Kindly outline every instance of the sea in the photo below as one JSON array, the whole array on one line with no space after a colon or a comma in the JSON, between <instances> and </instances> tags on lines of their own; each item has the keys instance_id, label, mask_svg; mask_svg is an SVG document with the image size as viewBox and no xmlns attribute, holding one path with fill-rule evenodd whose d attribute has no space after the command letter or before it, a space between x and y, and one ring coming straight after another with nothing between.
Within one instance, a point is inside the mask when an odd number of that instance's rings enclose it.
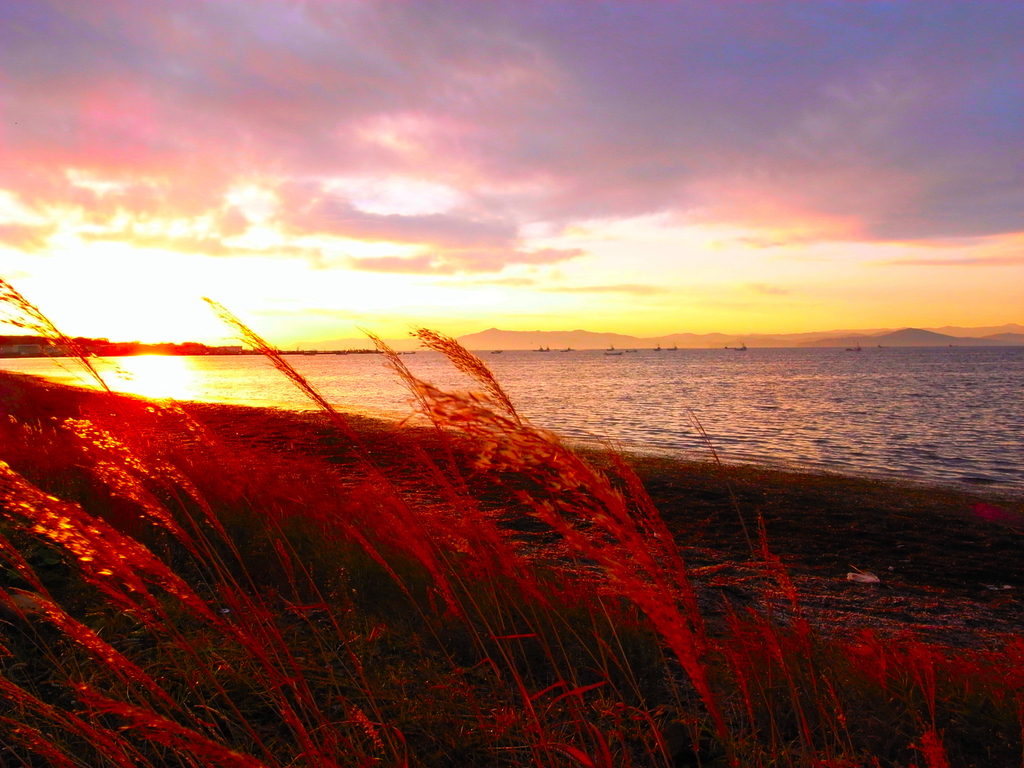
<instances>
[{"instance_id":1,"label":"sea","mask_svg":"<svg viewBox=\"0 0 1024 768\"><path fill-rule=\"evenodd\" d=\"M897 479L931 485L983 488L1024 495L1024 347L865 348L856 352L839 348L635 350L612 356L600 350L478 352L525 418L572 441L610 445L626 451L689 459L710 459L712 448L724 462L760 464L778 468L819 470L857 476ZM310 410L315 406L262 356L143 357L112 358L102 362L103 375L113 389L152 397ZM411 397L379 354L319 355L289 355L286 359L341 410L402 420L414 413ZM448 390L480 389L437 352L421 351L400 358L416 376ZM89 384L72 359L2 359L0 367L71 383Z\"/></svg>"}]
</instances>

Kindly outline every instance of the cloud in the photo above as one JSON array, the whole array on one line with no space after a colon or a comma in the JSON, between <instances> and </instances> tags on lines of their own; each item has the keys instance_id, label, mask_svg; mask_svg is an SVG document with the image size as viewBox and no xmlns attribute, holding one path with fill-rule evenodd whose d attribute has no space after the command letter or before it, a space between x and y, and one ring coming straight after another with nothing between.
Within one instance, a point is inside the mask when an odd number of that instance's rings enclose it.
<instances>
[{"instance_id":1,"label":"cloud","mask_svg":"<svg viewBox=\"0 0 1024 768\"><path fill-rule=\"evenodd\" d=\"M538 265L558 263L586 255L586 251L580 248L544 248L531 251L516 250L513 263Z\"/></svg>"},{"instance_id":2,"label":"cloud","mask_svg":"<svg viewBox=\"0 0 1024 768\"><path fill-rule=\"evenodd\" d=\"M414 3L188 3L160 0L139 4L0 1L0 186L36 210L83 209L98 217L127 214L175 217L221 214L230 189L251 182L281 194L280 223L295 236L322 233L447 249L490 249L489 269L515 261L524 250L519 227L541 220L559 226L593 218L627 218L666 210L697 220L807 227L818 236L886 240L973 236L1024 230L1024 6L1017 2L735 3L418 2ZM404 179L454 190L452 208L433 213L381 212L345 188L331 193L327 181L336 178ZM445 256L442 268L470 269Z\"/></svg>"},{"instance_id":3,"label":"cloud","mask_svg":"<svg viewBox=\"0 0 1024 768\"><path fill-rule=\"evenodd\" d=\"M220 217L219 224L219 230L221 234L227 237L237 236L245 232L248 228L250 223L246 216L236 207L233 206Z\"/></svg>"},{"instance_id":4,"label":"cloud","mask_svg":"<svg viewBox=\"0 0 1024 768\"><path fill-rule=\"evenodd\" d=\"M357 240L428 244L434 246L456 248L507 247L516 241L516 227L511 222L498 219L483 220L464 216L441 214L417 215L377 214L361 211L345 201L324 197L315 197L307 201L299 201L294 196L284 214L284 221L291 234L327 234Z\"/></svg>"},{"instance_id":5,"label":"cloud","mask_svg":"<svg viewBox=\"0 0 1024 768\"><path fill-rule=\"evenodd\" d=\"M449 274L455 271L454 267L441 261L433 255L426 254L413 257L397 257L393 256L381 257L353 258L348 261L353 269L366 271L415 274Z\"/></svg>"},{"instance_id":6,"label":"cloud","mask_svg":"<svg viewBox=\"0 0 1024 768\"><path fill-rule=\"evenodd\" d=\"M878 266L944 267L1004 267L1024 265L1024 254L1010 256L969 256L949 258L902 258L876 262Z\"/></svg>"},{"instance_id":7,"label":"cloud","mask_svg":"<svg viewBox=\"0 0 1024 768\"><path fill-rule=\"evenodd\" d=\"M79 231L78 235L84 242L124 243L140 249L155 249L215 257L273 257L300 258L310 261L314 266L323 267L330 261L322 248L288 244L269 244L265 246L247 246L230 244L218 235L179 235L163 233L150 234L127 230Z\"/></svg>"},{"instance_id":8,"label":"cloud","mask_svg":"<svg viewBox=\"0 0 1024 768\"><path fill-rule=\"evenodd\" d=\"M623 293L640 296L645 296L668 293L668 289L658 286L639 284L615 284L611 285L573 286L542 288L545 292L564 293Z\"/></svg>"},{"instance_id":9,"label":"cloud","mask_svg":"<svg viewBox=\"0 0 1024 768\"><path fill-rule=\"evenodd\" d=\"M56 231L56 227L52 225L0 224L0 245L5 245L15 249L27 252L35 252L43 250L47 246L48 238Z\"/></svg>"},{"instance_id":10,"label":"cloud","mask_svg":"<svg viewBox=\"0 0 1024 768\"><path fill-rule=\"evenodd\" d=\"M498 272L507 266L517 264L539 265L555 263L586 255L582 249L561 249L548 248L532 251L512 249L442 251L409 257L388 256L382 257L350 258L348 262L352 269L370 271L416 274L435 274L442 275L460 273Z\"/></svg>"},{"instance_id":11,"label":"cloud","mask_svg":"<svg viewBox=\"0 0 1024 768\"><path fill-rule=\"evenodd\" d=\"M476 280L465 280L451 283L451 285L467 288L490 287L532 287L537 285L538 281L532 278L510 277L505 278L486 279Z\"/></svg>"},{"instance_id":12,"label":"cloud","mask_svg":"<svg viewBox=\"0 0 1024 768\"><path fill-rule=\"evenodd\" d=\"M778 296L788 295L792 292L788 289L777 286L770 285L762 283L749 283L745 285L750 290L761 295Z\"/></svg>"}]
</instances>

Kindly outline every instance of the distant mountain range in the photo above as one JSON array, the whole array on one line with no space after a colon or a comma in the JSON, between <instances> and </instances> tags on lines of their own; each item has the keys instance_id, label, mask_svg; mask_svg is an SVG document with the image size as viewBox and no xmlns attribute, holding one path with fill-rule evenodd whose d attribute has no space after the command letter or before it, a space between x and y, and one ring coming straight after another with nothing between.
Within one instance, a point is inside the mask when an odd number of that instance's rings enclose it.
<instances>
[{"instance_id":1,"label":"distant mountain range","mask_svg":"<svg viewBox=\"0 0 1024 768\"><path fill-rule=\"evenodd\" d=\"M895 347L943 347L947 346L978 347L1024 346L1024 333L1016 333L1009 331L981 336L959 336L952 334L945 334L921 328L905 328L900 331L881 334L856 334L807 342L801 345L808 347L832 347L870 344L872 346Z\"/></svg>"},{"instance_id":2,"label":"distant mountain range","mask_svg":"<svg viewBox=\"0 0 1024 768\"><path fill-rule=\"evenodd\" d=\"M750 347L853 347L858 346L911 347L964 346L1024 346L1024 324L971 328L960 327L851 330L839 330L793 334L702 334L682 333L653 337L641 337L611 333L597 333L584 330L562 331L511 331L494 328L458 337L459 342L471 350L577 349L607 349L610 345L620 349L666 347L691 348L719 348L744 344ZM348 338L314 342L302 342L298 345L304 349L330 350L372 347L367 339ZM387 340L396 350L413 350L419 346L415 339Z\"/></svg>"},{"instance_id":3,"label":"distant mountain range","mask_svg":"<svg viewBox=\"0 0 1024 768\"><path fill-rule=\"evenodd\" d=\"M979 337L971 336L959 336L926 329L908 328L881 334L855 334L806 342L800 346L819 347L853 346L860 345L903 347L972 346L1015 346L1024 345L1024 333L1004 332Z\"/></svg>"}]
</instances>

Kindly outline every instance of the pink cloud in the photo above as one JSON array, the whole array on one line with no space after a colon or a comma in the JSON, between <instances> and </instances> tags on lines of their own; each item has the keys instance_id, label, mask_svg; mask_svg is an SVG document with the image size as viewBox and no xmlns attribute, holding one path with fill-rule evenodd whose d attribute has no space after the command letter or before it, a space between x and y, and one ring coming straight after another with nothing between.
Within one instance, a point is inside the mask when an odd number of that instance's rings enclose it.
<instances>
[{"instance_id":1,"label":"pink cloud","mask_svg":"<svg viewBox=\"0 0 1024 768\"><path fill-rule=\"evenodd\" d=\"M248 229L249 221L237 207L232 207L219 218L219 229L223 236L228 237L236 236L242 234Z\"/></svg>"},{"instance_id":2,"label":"pink cloud","mask_svg":"<svg viewBox=\"0 0 1024 768\"><path fill-rule=\"evenodd\" d=\"M895 240L980 235L1024 230L1024 128L1024 6L1012 2L919 4L741 3L336 3L200 3L154 0L145 4L8 2L0 7L0 186L35 208L79 207L98 218L128 213L167 216L222 215L225 192L253 179L289 197L280 221L295 235L323 233L491 253L486 258L445 256L431 268L467 270L513 263L545 263L543 252L525 254L515 234L523 223L626 217L665 211L717 221L807 226L811 237ZM353 214L352 200L328 200L317 182L329 177L401 175L444 183L463 192L465 205L435 216L397 217ZM124 190L102 194L69 183L68 168L125 183Z\"/></svg>"},{"instance_id":3,"label":"pink cloud","mask_svg":"<svg viewBox=\"0 0 1024 768\"><path fill-rule=\"evenodd\" d=\"M55 230L55 226L36 226L20 224L0 224L0 243L15 249L30 252L40 251L46 247L48 238Z\"/></svg>"},{"instance_id":4,"label":"pink cloud","mask_svg":"<svg viewBox=\"0 0 1024 768\"><path fill-rule=\"evenodd\" d=\"M515 263L539 265L556 263L580 257L586 255L586 251L579 248L545 248L532 251L526 251L518 250L514 252L515 258Z\"/></svg>"},{"instance_id":5,"label":"pink cloud","mask_svg":"<svg viewBox=\"0 0 1024 768\"><path fill-rule=\"evenodd\" d=\"M350 259L349 263L352 268L365 271L416 274L449 274L455 271L453 266L437 259L435 256L428 254L412 257L379 257L357 258Z\"/></svg>"},{"instance_id":6,"label":"pink cloud","mask_svg":"<svg viewBox=\"0 0 1024 768\"><path fill-rule=\"evenodd\" d=\"M1012 256L969 256L949 258L910 258L896 259L879 262L880 266L949 267L1008 267L1024 265L1024 254Z\"/></svg>"},{"instance_id":7,"label":"pink cloud","mask_svg":"<svg viewBox=\"0 0 1024 768\"><path fill-rule=\"evenodd\" d=\"M551 264L579 257L586 253L580 249L548 249L528 251L514 249L472 250L461 251L457 250L442 251L410 257L385 257L353 258L348 261L351 268L368 271L425 274L441 274L498 272L511 264Z\"/></svg>"}]
</instances>

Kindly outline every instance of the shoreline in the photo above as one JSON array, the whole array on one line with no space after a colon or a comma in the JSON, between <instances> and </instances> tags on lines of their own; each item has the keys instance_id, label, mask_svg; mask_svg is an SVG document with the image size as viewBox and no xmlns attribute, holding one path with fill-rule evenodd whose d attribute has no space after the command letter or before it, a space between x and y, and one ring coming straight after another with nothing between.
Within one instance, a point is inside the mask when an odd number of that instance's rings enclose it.
<instances>
[{"instance_id":1,"label":"shoreline","mask_svg":"<svg viewBox=\"0 0 1024 768\"><path fill-rule=\"evenodd\" d=\"M913 493L972 498L1021 505L1024 514L1024 490L1000 484L943 483L893 474L844 472L826 465L802 464L750 456L729 455L721 461L721 469L707 451L697 450L673 453L607 441L563 436L559 433L559 440L574 450L592 456L613 453L626 457L632 465L659 472L699 470L711 473L727 472L743 476L751 473L810 481L829 481L846 482L868 486L885 486ZM289 417L297 423L313 420L328 422L322 411L312 405L300 409L281 405L153 398L114 390L113 396L160 405L170 403L189 412L221 413L234 415L277 414L287 421ZM409 429L429 431L432 427L417 415L404 416L338 408L343 417L370 433ZM0 382L8 378L20 381L35 389L64 391L76 399L105 396L102 389L85 385L81 386L34 374L0 369Z\"/></svg>"},{"instance_id":2,"label":"shoreline","mask_svg":"<svg viewBox=\"0 0 1024 768\"><path fill-rule=\"evenodd\" d=\"M747 533L756 542L762 520L771 552L780 559L800 590L802 610L830 631L844 632L866 627L897 634L911 628L924 636L955 645L975 645L1024 629L1024 499L992 493L990 489L957 490L824 473L789 471L757 465L716 464L629 453L622 455L641 481L679 545L703 603L715 613L726 599L735 604L760 605L772 589L747 541ZM185 402L175 403L228 449L324 462L343 474L354 469L351 447L323 413L226 404ZM44 420L77 417L103 406L104 393L47 381L29 375L0 372L0 404L4 416ZM371 459L413 493L420 478L410 474L412 448L440 457L441 447L432 429L344 413ZM488 503L514 510L507 490L473 472L471 445L458 439L459 460L475 494ZM508 519L515 536L544 540L530 519ZM573 448L602 469L610 464L607 452L587 447ZM847 574L858 570L879 575L880 584L865 586L847 581ZM114 397L151 407L161 403L117 393ZM771 609L784 614L787 606L780 602Z\"/></svg>"},{"instance_id":3,"label":"shoreline","mask_svg":"<svg viewBox=\"0 0 1024 768\"><path fill-rule=\"evenodd\" d=\"M981 496L1007 504L1024 503L1024 485L978 476L951 476L943 479L912 474L908 470L860 468L819 461L774 458L755 453L745 454L712 445L726 466L737 468L760 469L787 475L825 476L857 479L869 482L878 482L930 492L958 493ZM533 422L535 426L554 431L566 446L586 452L611 451L643 460L663 460L684 465L701 465L713 463L710 450L705 446L694 448L669 448L639 444L630 444L599 436L571 436ZM159 402L164 401L235 408L269 409L301 415L321 412L307 399L300 396L301 405L286 401L264 400L190 400L147 396L114 388L116 394ZM417 416L407 411L338 406L338 410L348 417L395 425L417 420ZM103 391L81 371L77 381L66 380L62 377L0 368L0 375L22 376L51 385L97 392Z\"/></svg>"},{"instance_id":4,"label":"shoreline","mask_svg":"<svg viewBox=\"0 0 1024 768\"><path fill-rule=\"evenodd\" d=\"M727 456L719 465L703 451L693 450L683 455L602 441L563 436L559 434L559 439L574 450L591 457L612 453L623 456L641 473L661 474L698 471L703 474L728 474L738 478L754 476L812 483L844 483L866 487L885 487L899 492L1018 505L1024 516L1024 490L995 484L941 483L896 475L842 472L824 465L803 465L777 460L762 460L755 456ZM300 409L279 405L151 398L131 393L114 391L113 396L158 405L170 403L190 413L214 416L214 421L240 424L244 415L261 415L263 423L270 414L276 415L281 423L290 422L297 427L305 423L306 428L327 427L330 420L314 405ZM387 433L396 430L431 431L429 424L416 415L381 414L339 408L338 412L358 430L370 434ZM65 392L73 399L104 397L103 391L97 387L80 386L33 374L0 369L0 385L7 378L22 382L32 389ZM0 387L0 410L4 405Z\"/></svg>"}]
</instances>

